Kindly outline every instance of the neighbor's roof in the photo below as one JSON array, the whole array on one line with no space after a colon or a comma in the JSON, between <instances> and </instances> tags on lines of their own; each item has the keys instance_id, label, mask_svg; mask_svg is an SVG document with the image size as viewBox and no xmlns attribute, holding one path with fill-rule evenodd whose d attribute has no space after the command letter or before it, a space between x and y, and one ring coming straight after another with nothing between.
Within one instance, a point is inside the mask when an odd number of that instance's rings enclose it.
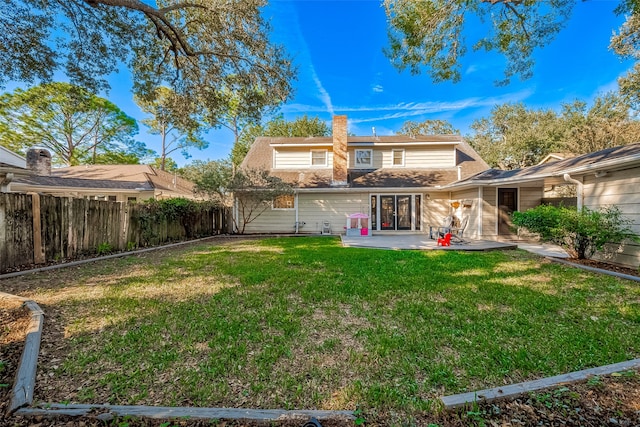
<instances>
[{"instance_id":1,"label":"neighbor's roof","mask_svg":"<svg viewBox=\"0 0 640 427\"><path fill-rule=\"evenodd\" d=\"M148 165L85 165L56 169L52 169L51 176L34 176L27 178L20 178L18 182L32 185L71 188L91 188L148 191L158 190L193 195L194 184L189 181L168 172L160 170Z\"/></svg>"},{"instance_id":2,"label":"neighbor's roof","mask_svg":"<svg viewBox=\"0 0 640 427\"><path fill-rule=\"evenodd\" d=\"M593 172L622 167L626 165L640 163L640 142L611 148L558 161L544 163L524 168L506 171L494 169L486 170L468 178L448 185L447 188L456 188L477 185L500 185L533 181L553 177L560 177L566 173L578 175L589 172Z\"/></svg>"},{"instance_id":3,"label":"neighbor's roof","mask_svg":"<svg viewBox=\"0 0 640 427\"><path fill-rule=\"evenodd\" d=\"M300 188L330 188L332 183L332 168L271 169L273 162L273 146L323 146L332 147L333 137L288 138L280 138L260 137L255 140L243 162L242 167L270 170L271 174L296 185ZM353 188L367 188L434 187L448 184L456 180L458 176L457 166L448 168L426 169L391 168L375 169L349 169L348 174L348 187ZM398 135L399 136L373 137L348 137L348 146L359 146L368 144L403 147L414 144L436 145L441 144L455 146L457 159L456 164L461 167L462 176L467 177L489 168L485 161L459 136L451 135L418 136L413 137Z\"/></svg>"},{"instance_id":4,"label":"neighbor's roof","mask_svg":"<svg viewBox=\"0 0 640 427\"><path fill-rule=\"evenodd\" d=\"M24 157L17 154L5 147L0 146L0 173L13 173L17 175L24 174L28 174L26 167L26 160Z\"/></svg>"}]
</instances>

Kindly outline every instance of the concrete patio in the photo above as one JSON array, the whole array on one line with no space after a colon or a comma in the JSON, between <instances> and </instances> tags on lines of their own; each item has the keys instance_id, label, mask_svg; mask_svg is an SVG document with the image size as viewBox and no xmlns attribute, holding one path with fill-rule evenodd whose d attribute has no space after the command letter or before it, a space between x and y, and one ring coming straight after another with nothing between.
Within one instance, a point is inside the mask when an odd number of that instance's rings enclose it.
<instances>
[{"instance_id":1,"label":"concrete patio","mask_svg":"<svg viewBox=\"0 0 640 427\"><path fill-rule=\"evenodd\" d=\"M390 235L356 236L341 236L343 246L348 247L354 247L371 248L393 250L450 250L473 251L509 250L520 248L540 255L564 258L568 257L565 251L554 245L538 243L522 242L503 242L487 240L464 239L466 243L453 243L449 247L437 246L436 240L431 240L427 234L417 234L395 235Z\"/></svg>"}]
</instances>

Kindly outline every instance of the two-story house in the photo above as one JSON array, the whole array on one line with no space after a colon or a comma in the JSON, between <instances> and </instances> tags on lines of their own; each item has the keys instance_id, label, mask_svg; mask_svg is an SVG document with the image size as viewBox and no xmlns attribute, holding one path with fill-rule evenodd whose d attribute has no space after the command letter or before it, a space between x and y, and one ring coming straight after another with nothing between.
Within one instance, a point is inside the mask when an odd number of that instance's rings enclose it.
<instances>
[{"instance_id":1,"label":"two-story house","mask_svg":"<svg viewBox=\"0 0 640 427\"><path fill-rule=\"evenodd\" d=\"M295 189L294 194L274 200L270 208L246 226L245 233L320 233L328 223L333 233L342 233L349 215L357 213L365 214L368 228L375 233L402 232L419 232L428 229L428 224L440 224L443 218L453 212L440 187L488 169L488 165L478 155L459 135L408 136L348 136L347 116L334 116L333 121L333 136L301 138L257 138L240 167L270 170L270 174L293 184Z\"/></svg>"}]
</instances>

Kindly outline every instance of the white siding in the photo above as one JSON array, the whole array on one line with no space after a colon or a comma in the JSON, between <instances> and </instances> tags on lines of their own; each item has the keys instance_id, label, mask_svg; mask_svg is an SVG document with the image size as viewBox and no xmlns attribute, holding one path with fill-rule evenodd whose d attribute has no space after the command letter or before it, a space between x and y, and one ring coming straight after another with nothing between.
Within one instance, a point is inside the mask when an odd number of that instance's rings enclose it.
<instances>
[{"instance_id":1,"label":"white siding","mask_svg":"<svg viewBox=\"0 0 640 427\"><path fill-rule=\"evenodd\" d=\"M455 149L451 146L425 146L421 147L409 147L405 148L405 168L448 168L455 167ZM386 161L384 167L392 167L392 153L390 148L386 153L387 163Z\"/></svg>"},{"instance_id":2,"label":"white siding","mask_svg":"<svg viewBox=\"0 0 640 427\"><path fill-rule=\"evenodd\" d=\"M609 173L603 177L597 178L591 174L584 178L584 206L590 209L597 209L614 205L620 209L624 217L632 221L631 228L636 234L640 234L640 167ZM619 247L612 248L616 253L614 257L607 260L637 269L640 265L640 245L633 242L627 242ZM595 258L603 258L604 254L598 254Z\"/></svg>"},{"instance_id":3,"label":"white siding","mask_svg":"<svg viewBox=\"0 0 640 427\"><path fill-rule=\"evenodd\" d=\"M483 187L482 218L482 228L483 236L497 236L497 189L494 187Z\"/></svg>"},{"instance_id":4,"label":"white siding","mask_svg":"<svg viewBox=\"0 0 640 427\"><path fill-rule=\"evenodd\" d=\"M308 147L301 148L293 147L280 147L274 149L273 154L274 158L273 165L275 169L326 168L331 168L332 166L333 154L331 150L327 150L327 166L323 167L311 166L311 150L323 150L319 147L310 148Z\"/></svg>"},{"instance_id":5,"label":"white siding","mask_svg":"<svg viewBox=\"0 0 640 427\"><path fill-rule=\"evenodd\" d=\"M270 206L268 206L265 211L250 223L245 226L245 234L268 233L293 233L295 230L295 210L272 210Z\"/></svg>"},{"instance_id":6,"label":"white siding","mask_svg":"<svg viewBox=\"0 0 640 427\"><path fill-rule=\"evenodd\" d=\"M369 197L368 193L351 193L345 194L323 193L304 193L299 195L299 220L306 223L300 230L301 233L320 233L325 220L331 222L331 229L333 234L338 234L343 233L346 223L347 215L355 213L364 213L369 215Z\"/></svg>"},{"instance_id":7,"label":"white siding","mask_svg":"<svg viewBox=\"0 0 640 427\"><path fill-rule=\"evenodd\" d=\"M346 223L346 219L349 214L360 212L369 214L369 193L353 193L345 194L323 193L303 193L298 195L298 221L305 224L300 224L298 232L303 234L320 233L325 220L330 221L333 234L342 234ZM267 208L259 217L246 226L245 233L249 234L256 233L295 233L295 210L274 210Z\"/></svg>"},{"instance_id":8,"label":"white siding","mask_svg":"<svg viewBox=\"0 0 640 427\"><path fill-rule=\"evenodd\" d=\"M465 217L469 220L464 231L464 237L476 237L478 228L478 202L477 198L478 194L478 190L476 188L452 193L451 200L460 202L460 206L452 212L462 221Z\"/></svg>"},{"instance_id":9,"label":"white siding","mask_svg":"<svg viewBox=\"0 0 640 427\"><path fill-rule=\"evenodd\" d=\"M427 233L429 232L429 226L437 227L442 225L443 219L451 213L451 208L448 193L428 193L429 197L423 196L424 201L423 224L423 231Z\"/></svg>"},{"instance_id":10,"label":"white siding","mask_svg":"<svg viewBox=\"0 0 640 427\"><path fill-rule=\"evenodd\" d=\"M519 211L523 212L536 207L540 205L542 201L543 193L543 188L539 187L521 187L518 192L519 200Z\"/></svg>"},{"instance_id":11,"label":"white siding","mask_svg":"<svg viewBox=\"0 0 640 427\"><path fill-rule=\"evenodd\" d=\"M373 165L365 168L377 169L384 168L397 168L400 166L393 166L393 149L404 149L404 164L403 168L448 168L455 167L455 149L452 145L434 146L412 146L397 146L391 147L383 146L361 147L349 148L348 153L348 168L355 168L355 149L371 149L373 156Z\"/></svg>"}]
</instances>

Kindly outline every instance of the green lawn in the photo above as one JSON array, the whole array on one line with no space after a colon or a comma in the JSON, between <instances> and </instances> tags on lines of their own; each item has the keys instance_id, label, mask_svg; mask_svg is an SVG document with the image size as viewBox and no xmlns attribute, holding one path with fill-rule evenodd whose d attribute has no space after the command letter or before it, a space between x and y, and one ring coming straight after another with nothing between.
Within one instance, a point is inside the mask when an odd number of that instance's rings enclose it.
<instances>
[{"instance_id":1,"label":"green lawn","mask_svg":"<svg viewBox=\"0 0 640 427\"><path fill-rule=\"evenodd\" d=\"M23 294L41 302L46 313L54 311L53 321L60 333L61 356L52 361L42 356L40 369L54 387L56 400L98 403L325 409L362 409L368 418L404 419L438 408L433 402L440 396L527 380L627 360L640 356L640 287L635 283L558 265L521 251L479 253L443 251L390 251L341 247L338 238L306 237L214 243L91 264L72 270L20 278L31 285Z\"/></svg>"}]
</instances>

